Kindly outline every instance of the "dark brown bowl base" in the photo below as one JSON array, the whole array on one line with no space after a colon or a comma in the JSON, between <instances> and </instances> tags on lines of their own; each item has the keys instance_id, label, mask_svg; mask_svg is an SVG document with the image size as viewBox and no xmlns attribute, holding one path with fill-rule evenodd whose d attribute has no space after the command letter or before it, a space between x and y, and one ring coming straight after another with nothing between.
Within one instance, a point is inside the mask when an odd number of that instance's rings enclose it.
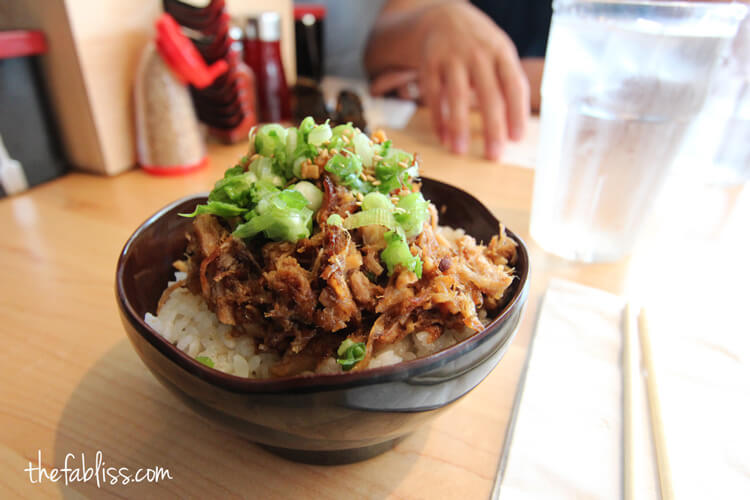
<instances>
[{"instance_id":1,"label":"dark brown bowl base","mask_svg":"<svg viewBox=\"0 0 750 500\"><path fill-rule=\"evenodd\" d=\"M295 443L295 437L288 435L277 435L273 430L254 425L250 422L215 411L209 410L204 403L193 399L163 376L156 370L149 366L158 380L189 407L208 422L216 424L217 420L222 424L222 428L230 428L250 441L270 452L288 460L315 465L340 465L358 462L374 457L389 450L406 437L406 434L383 442L354 448L336 449L300 449L271 445L258 440L258 436L269 436L272 442ZM434 411L435 415L440 412ZM308 445L312 443L302 443Z\"/></svg>"},{"instance_id":2,"label":"dark brown bowl base","mask_svg":"<svg viewBox=\"0 0 750 500\"><path fill-rule=\"evenodd\" d=\"M363 461L381 454L389 450L407 436L403 436L385 442L373 445L357 448L338 450L301 450L277 447L260 444L261 447L276 455L286 459L298 462L316 465L341 465Z\"/></svg>"}]
</instances>

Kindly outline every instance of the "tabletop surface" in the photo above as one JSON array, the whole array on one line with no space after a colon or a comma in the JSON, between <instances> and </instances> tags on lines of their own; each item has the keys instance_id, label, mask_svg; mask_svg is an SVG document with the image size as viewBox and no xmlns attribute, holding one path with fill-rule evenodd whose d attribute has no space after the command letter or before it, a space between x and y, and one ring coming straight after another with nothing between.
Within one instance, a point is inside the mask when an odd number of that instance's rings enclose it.
<instances>
[{"instance_id":1,"label":"tabletop surface","mask_svg":"<svg viewBox=\"0 0 750 500\"><path fill-rule=\"evenodd\" d=\"M739 228L748 226L747 190L724 193L729 208L720 214L721 224L667 237L657 225L633 257L616 263L586 265L563 260L543 252L528 235L534 170L481 160L478 133L469 156L459 158L444 151L433 136L426 112L418 111L405 130L388 132L396 146L422 155L422 174L456 185L476 197L529 245L532 281L527 309L516 338L501 362L483 383L443 414L386 453L368 461L344 466L311 466L286 461L201 419L158 383L136 356L125 336L117 311L113 286L116 261L126 239L140 223L168 202L188 194L209 190L215 180L247 147L210 145L210 167L185 177L157 178L136 170L111 179L75 173L0 202L0 318L0 337L5 342L0 367L0 496L103 497L163 497L426 498L486 498L493 484L518 383L534 324L539 300L551 278L563 278L619 294L637 294L651 305L653 330L666 332L654 341L658 353L675 329L704 341L699 333L711 328L740 332L737 312L747 300L747 239ZM67 485L44 478L40 484L31 484L28 468L40 459L44 468L63 467L69 453L69 464L93 463L98 453L106 466L136 468L161 466L169 469L173 479L153 483L97 485L95 480ZM739 369L726 374L747 373L747 343L736 347L730 334L715 337L706 349L724 351L739 361Z\"/></svg>"}]
</instances>

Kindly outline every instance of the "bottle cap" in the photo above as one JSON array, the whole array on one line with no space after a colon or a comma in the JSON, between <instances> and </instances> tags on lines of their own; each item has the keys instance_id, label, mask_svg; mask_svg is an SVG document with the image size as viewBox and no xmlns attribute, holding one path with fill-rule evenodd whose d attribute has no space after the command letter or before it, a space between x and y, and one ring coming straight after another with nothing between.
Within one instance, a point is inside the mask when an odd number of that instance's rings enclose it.
<instances>
[{"instance_id":1,"label":"bottle cap","mask_svg":"<svg viewBox=\"0 0 750 500\"><path fill-rule=\"evenodd\" d=\"M163 13L156 23L157 34L156 47L163 59L182 81L190 84L199 89L205 88L228 69L226 61L222 59L208 66L191 41L181 31L179 26L169 14Z\"/></svg>"},{"instance_id":2,"label":"bottle cap","mask_svg":"<svg viewBox=\"0 0 750 500\"><path fill-rule=\"evenodd\" d=\"M327 11L325 5L321 4L294 4L293 12L295 20L302 20L308 16L312 16L315 22L325 19Z\"/></svg>"},{"instance_id":3,"label":"bottle cap","mask_svg":"<svg viewBox=\"0 0 750 500\"><path fill-rule=\"evenodd\" d=\"M276 12L270 11L261 13L257 18L257 29L258 37L261 41L268 42L272 42L279 41L281 37L281 20L280 15Z\"/></svg>"},{"instance_id":4,"label":"bottle cap","mask_svg":"<svg viewBox=\"0 0 750 500\"><path fill-rule=\"evenodd\" d=\"M46 53L48 46L44 34L40 31L16 30L12 31L6 31L0 32L0 59L20 57L42 54Z\"/></svg>"}]
</instances>

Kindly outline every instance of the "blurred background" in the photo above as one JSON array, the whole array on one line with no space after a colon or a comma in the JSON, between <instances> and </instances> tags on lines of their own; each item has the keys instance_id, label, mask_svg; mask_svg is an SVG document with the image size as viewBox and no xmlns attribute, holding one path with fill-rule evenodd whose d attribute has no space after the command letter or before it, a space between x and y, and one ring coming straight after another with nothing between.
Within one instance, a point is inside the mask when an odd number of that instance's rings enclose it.
<instances>
[{"instance_id":1,"label":"blurred background","mask_svg":"<svg viewBox=\"0 0 750 500\"><path fill-rule=\"evenodd\" d=\"M306 115L336 123L349 121L370 132L373 127L404 128L419 103L430 107L432 126L446 150L466 154L469 129L483 137L485 158L528 167L536 164L541 80L553 2L438 2L423 0L294 2L290 0L136 0L129 2L70 0L6 0L0 7L0 102L5 110L0 125L2 195L16 192L58 176L70 168L111 176L140 165L153 173L184 173L206 164L205 142L241 143L253 125L277 121L295 122ZM747 147L749 96L748 23L746 19L730 52L720 62L722 73L710 90L700 125L693 126L676 163L710 181L721 185L744 183L750 175ZM498 97L481 89L471 50L496 58ZM157 29L157 21L166 11L179 29ZM466 108L476 109L482 125L471 122ZM190 66L197 56L206 67Z\"/></svg>"}]
</instances>

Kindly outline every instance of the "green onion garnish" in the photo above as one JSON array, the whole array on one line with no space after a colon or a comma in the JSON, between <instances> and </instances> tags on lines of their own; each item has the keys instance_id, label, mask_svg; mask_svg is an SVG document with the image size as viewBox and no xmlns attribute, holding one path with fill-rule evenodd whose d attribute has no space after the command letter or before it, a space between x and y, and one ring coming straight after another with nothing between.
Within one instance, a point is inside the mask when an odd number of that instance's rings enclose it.
<instances>
[{"instance_id":1,"label":"green onion garnish","mask_svg":"<svg viewBox=\"0 0 750 500\"><path fill-rule=\"evenodd\" d=\"M352 340L347 338L342 342L337 351L338 357L337 361L342 367L345 372L353 368L356 364L364 359L366 352L366 345L362 342L355 342Z\"/></svg>"}]
</instances>

